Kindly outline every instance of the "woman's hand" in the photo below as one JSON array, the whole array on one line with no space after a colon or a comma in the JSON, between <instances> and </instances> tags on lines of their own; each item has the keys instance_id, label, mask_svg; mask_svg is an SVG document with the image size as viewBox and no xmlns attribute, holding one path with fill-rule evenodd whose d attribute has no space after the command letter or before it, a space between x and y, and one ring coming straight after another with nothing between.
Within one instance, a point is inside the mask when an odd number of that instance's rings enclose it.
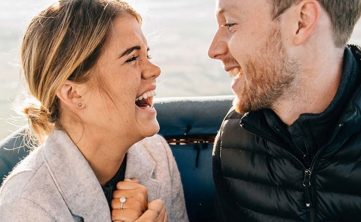
<instances>
[{"instance_id":1,"label":"woman's hand","mask_svg":"<svg viewBox=\"0 0 361 222\"><path fill-rule=\"evenodd\" d=\"M139 222L167 222L167 214L165 206L162 200L158 199L153 201L148 204L148 200L147 191L146 187L142 185L136 180L132 180L126 179L127 180L117 183L117 190L113 192L112 209L112 221L122 221L126 222L130 221Z\"/></svg>"},{"instance_id":2,"label":"woman's hand","mask_svg":"<svg viewBox=\"0 0 361 222\"><path fill-rule=\"evenodd\" d=\"M148 210L138 219L134 221L136 222L168 222L166 209L163 201L159 199L156 199L148 204Z\"/></svg>"},{"instance_id":3,"label":"woman's hand","mask_svg":"<svg viewBox=\"0 0 361 222\"><path fill-rule=\"evenodd\" d=\"M113 192L113 199L111 204L112 208L112 221L134 221L140 217L148 208L148 199L147 188L141 184L136 180L125 179L125 180L117 183L117 190ZM120 203L122 199L123 203Z\"/></svg>"}]
</instances>

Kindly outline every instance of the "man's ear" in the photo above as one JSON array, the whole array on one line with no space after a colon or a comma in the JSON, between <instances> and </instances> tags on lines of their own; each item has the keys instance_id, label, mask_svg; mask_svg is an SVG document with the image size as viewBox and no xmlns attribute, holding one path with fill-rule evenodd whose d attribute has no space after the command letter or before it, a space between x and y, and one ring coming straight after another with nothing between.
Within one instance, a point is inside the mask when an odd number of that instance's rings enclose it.
<instances>
[{"instance_id":1,"label":"man's ear","mask_svg":"<svg viewBox=\"0 0 361 222\"><path fill-rule=\"evenodd\" d=\"M70 109L74 111L76 110L80 110L85 108L84 99L82 96L83 92L83 88L82 86L71 81L67 80L58 90L56 94L62 103Z\"/></svg>"},{"instance_id":2,"label":"man's ear","mask_svg":"<svg viewBox=\"0 0 361 222\"><path fill-rule=\"evenodd\" d=\"M298 13L298 22L297 31L296 29L294 34L293 32L294 38L294 44L297 45L303 44L305 42L312 36L316 29L320 19L321 7L320 3L316 0L305 0L300 2L297 6L296 12Z\"/></svg>"}]
</instances>

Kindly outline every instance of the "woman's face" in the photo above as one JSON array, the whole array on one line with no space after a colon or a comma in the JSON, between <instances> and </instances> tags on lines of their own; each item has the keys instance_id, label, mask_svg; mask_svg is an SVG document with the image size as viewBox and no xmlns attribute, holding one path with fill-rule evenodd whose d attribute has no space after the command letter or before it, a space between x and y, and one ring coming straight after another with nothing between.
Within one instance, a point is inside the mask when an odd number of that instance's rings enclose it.
<instances>
[{"instance_id":1,"label":"woman's face","mask_svg":"<svg viewBox=\"0 0 361 222\"><path fill-rule=\"evenodd\" d=\"M148 53L149 49L139 23L132 15L126 14L117 17L113 20L113 24L98 61L92 71L92 77L87 84L89 86L83 98L86 106L84 110L85 123L94 126L98 129L102 129L104 133L109 133L127 137L127 139L132 139L139 140L145 137L153 135L159 131L159 125L156 119L156 111L153 106L153 98L156 88L156 78L160 75L160 71L159 67L150 62Z\"/></svg>"}]
</instances>

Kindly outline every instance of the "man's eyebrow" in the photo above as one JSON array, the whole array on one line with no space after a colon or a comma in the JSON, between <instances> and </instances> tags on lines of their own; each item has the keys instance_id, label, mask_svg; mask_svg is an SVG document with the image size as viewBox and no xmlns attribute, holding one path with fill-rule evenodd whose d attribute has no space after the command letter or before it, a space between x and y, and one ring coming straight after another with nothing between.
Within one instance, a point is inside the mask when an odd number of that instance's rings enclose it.
<instances>
[{"instance_id":1,"label":"man's eyebrow","mask_svg":"<svg viewBox=\"0 0 361 222\"><path fill-rule=\"evenodd\" d=\"M224 14L225 12L224 8L220 8L222 9L218 10L217 14L220 15Z\"/></svg>"},{"instance_id":2,"label":"man's eyebrow","mask_svg":"<svg viewBox=\"0 0 361 222\"><path fill-rule=\"evenodd\" d=\"M133 51L137 50L141 50L141 47L137 45L138 46L134 46L125 50L119 57L120 58L126 55L128 55L132 53Z\"/></svg>"},{"instance_id":3,"label":"man's eyebrow","mask_svg":"<svg viewBox=\"0 0 361 222\"><path fill-rule=\"evenodd\" d=\"M218 20L223 18L223 20L225 15L224 15L226 12L227 11L223 8L219 8L219 10L217 10L216 14L217 20Z\"/></svg>"}]
</instances>

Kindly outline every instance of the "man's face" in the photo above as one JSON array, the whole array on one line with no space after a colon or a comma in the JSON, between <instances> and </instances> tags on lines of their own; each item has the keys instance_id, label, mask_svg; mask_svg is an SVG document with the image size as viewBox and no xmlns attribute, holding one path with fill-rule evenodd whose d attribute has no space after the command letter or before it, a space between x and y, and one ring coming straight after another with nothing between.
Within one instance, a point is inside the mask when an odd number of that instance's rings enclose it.
<instances>
[{"instance_id":1,"label":"man's face","mask_svg":"<svg viewBox=\"0 0 361 222\"><path fill-rule=\"evenodd\" d=\"M243 113L264 108L272 108L273 104L278 100L291 85L294 79L298 69L297 64L289 59L282 43L282 36L278 22L272 18L272 5L266 0L219 0L217 14L218 28L217 32L209 49L209 57L220 60L224 63L224 68L234 79L232 85L232 89L236 96L234 103L237 112Z\"/></svg>"}]
</instances>

